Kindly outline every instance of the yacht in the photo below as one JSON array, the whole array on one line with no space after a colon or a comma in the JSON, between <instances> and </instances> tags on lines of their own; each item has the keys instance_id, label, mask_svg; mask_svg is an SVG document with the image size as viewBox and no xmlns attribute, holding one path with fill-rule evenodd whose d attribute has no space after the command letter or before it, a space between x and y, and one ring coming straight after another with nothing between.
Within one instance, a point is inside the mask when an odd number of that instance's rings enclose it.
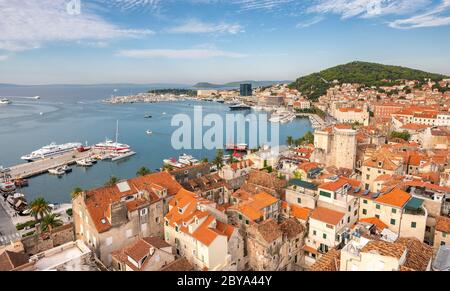
<instances>
[{"instance_id":1,"label":"yacht","mask_svg":"<svg viewBox=\"0 0 450 291\"><path fill-rule=\"evenodd\" d=\"M182 154L184 155L180 156L178 162L184 165L185 165L189 166L194 165L199 163L199 161L192 156L186 154Z\"/></svg>"},{"instance_id":2,"label":"yacht","mask_svg":"<svg viewBox=\"0 0 450 291\"><path fill-rule=\"evenodd\" d=\"M24 160L31 162L63 154L68 152L73 151L83 145L80 143L69 143L60 145L54 144L56 143L52 143L49 145L45 146L40 149L35 151L30 154L22 156L21 159Z\"/></svg>"},{"instance_id":3,"label":"yacht","mask_svg":"<svg viewBox=\"0 0 450 291\"><path fill-rule=\"evenodd\" d=\"M242 104L233 105L229 107L231 111L236 111L247 110L251 110L251 107L247 105L242 103Z\"/></svg>"},{"instance_id":4,"label":"yacht","mask_svg":"<svg viewBox=\"0 0 450 291\"><path fill-rule=\"evenodd\" d=\"M150 130L147 130L146 133L147 135L151 135L154 133Z\"/></svg>"},{"instance_id":5,"label":"yacht","mask_svg":"<svg viewBox=\"0 0 450 291\"><path fill-rule=\"evenodd\" d=\"M3 98L1 99L0 100L0 105L8 105L12 103L10 100Z\"/></svg>"},{"instance_id":6,"label":"yacht","mask_svg":"<svg viewBox=\"0 0 450 291\"><path fill-rule=\"evenodd\" d=\"M89 167L93 165L94 164L90 161L86 159L84 159L76 161L76 164L79 166L85 167Z\"/></svg>"},{"instance_id":7,"label":"yacht","mask_svg":"<svg viewBox=\"0 0 450 291\"><path fill-rule=\"evenodd\" d=\"M293 121L295 118L295 114L291 113L293 112L283 111L277 111L276 113L272 114L271 118L269 120L270 122L275 123L287 123Z\"/></svg>"},{"instance_id":8,"label":"yacht","mask_svg":"<svg viewBox=\"0 0 450 291\"><path fill-rule=\"evenodd\" d=\"M108 152L125 153L130 152L131 150L129 145L119 143L118 141L119 133L119 123L117 120L116 136L116 140L114 141L106 139L106 141L105 142L94 145L94 149L97 150L104 152Z\"/></svg>"},{"instance_id":9,"label":"yacht","mask_svg":"<svg viewBox=\"0 0 450 291\"><path fill-rule=\"evenodd\" d=\"M66 175L66 171L61 167L53 169L50 169L48 172L53 175L60 176L64 175L65 173Z\"/></svg>"}]
</instances>

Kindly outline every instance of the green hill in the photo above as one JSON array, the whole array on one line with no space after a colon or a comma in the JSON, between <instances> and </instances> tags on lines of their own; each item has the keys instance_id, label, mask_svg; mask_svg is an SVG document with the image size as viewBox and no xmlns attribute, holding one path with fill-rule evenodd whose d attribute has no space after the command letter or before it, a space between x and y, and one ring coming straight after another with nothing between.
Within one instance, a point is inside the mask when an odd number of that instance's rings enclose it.
<instances>
[{"instance_id":1,"label":"green hill","mask_svg":"<svg viewBox=\"0 0 450 291\"><path fill-rule=\"evenodd\" d=\"M334 80L338 80L341 83L358 83L369 87L376 86L390 85L395 84L397 80L415 80L422 81L426 79L437 81L447 77L443 75L430 73L418 70L397 66L384 65L380 64L364 62L354 62L343 65L340 65L323 71L299 78L289 86L298 90L312 100L315 100L326 93L327 90L331 87Z\"/></svg>"}]
</instances>

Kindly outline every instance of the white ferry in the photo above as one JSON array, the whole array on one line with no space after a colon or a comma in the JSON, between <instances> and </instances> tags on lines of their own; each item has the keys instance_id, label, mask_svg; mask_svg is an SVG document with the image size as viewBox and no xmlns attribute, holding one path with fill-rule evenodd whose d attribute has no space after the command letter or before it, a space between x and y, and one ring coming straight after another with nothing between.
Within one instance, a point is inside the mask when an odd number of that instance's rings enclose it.
<instances>
[{"instance_id":1,"label":"white ferry","mask_svg":"<svg viewBox=\"0 0 450 291\"><path fill-rule=\"evenodd\" d=\"M49 145L45 146L40 149L35 151L30 154L22 156L21 159L24 160L31 162L63 154L68 152L73 151L83 145L80 143L68 143L60 145L54 144L56 143L52 143Z\"/></svg>"}]
</instances>

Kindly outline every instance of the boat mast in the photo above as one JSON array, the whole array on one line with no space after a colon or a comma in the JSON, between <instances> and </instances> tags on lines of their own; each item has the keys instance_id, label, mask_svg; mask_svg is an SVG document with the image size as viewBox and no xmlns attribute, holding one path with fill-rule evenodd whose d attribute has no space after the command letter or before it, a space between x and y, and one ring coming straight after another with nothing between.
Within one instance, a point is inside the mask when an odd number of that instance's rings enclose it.
<instances>
[{"instance_id":1,"label":"boat mast","mask_svg":"<svg viewBox=\"0 0 450 291\"><path fill-rule=\"evenodd\" d=\"M119 122L117 119L116 133L116 143L118 143L119 131Z\"/></svg>"}]
</instances>

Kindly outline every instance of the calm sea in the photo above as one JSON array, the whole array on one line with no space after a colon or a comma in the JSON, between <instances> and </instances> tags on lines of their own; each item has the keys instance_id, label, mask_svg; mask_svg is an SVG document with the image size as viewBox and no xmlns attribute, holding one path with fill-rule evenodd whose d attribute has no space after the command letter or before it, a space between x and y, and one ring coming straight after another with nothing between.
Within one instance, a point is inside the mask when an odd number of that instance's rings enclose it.
<instances>
[{"instance_id":1,"label":"calm sea","mask_svg":"<svg viewBox=\"0 0 450 291\"><path fill-rule=\"evenodd\" d=\"M145 166L153 170L161 168L163 159L180 156L184 153L190 154L200 159L205 158L214 159L215 150L174 150L171 145L171 136L175 128L170 125L172 116L181 113L193 116L194 106L203 106L204 114L214 113L224 116L229 112L227 105L208 102L189 101L153 104L140 104L112 105L102 104L101 100L114 94L121 95L143 92L149 89L141 86L60 86L35 86L30 87L0 87L0 96L6 96L13 101L12 105L0 106L0 164L6 167L21 163L20 157L52 142L60 143L75 142L94 144L109 138L114 139L117 119L120 123L120 142L128 144L138 153L132 158L118 162L103 161L91 168L85 169L73 166L74 172L60 178L48 175L44 175L30 179L30 187L21 190L30 201L37 197L43 197L53 203L66 203L70 201L70 193L76 186L85 189L102 186L109 177L113 175L124 179L134 177L140 167ZM284 144L287 136L300 137L312 128L308 119L297 119L293 122L280 127L280 144ZM34 100L23 97L41 96L41 100ZM149 129L153 131L153 136L148 136L145 132ZM153 119L143 119L146 114L152 115Z\"/></svg>"}]
</instances>

